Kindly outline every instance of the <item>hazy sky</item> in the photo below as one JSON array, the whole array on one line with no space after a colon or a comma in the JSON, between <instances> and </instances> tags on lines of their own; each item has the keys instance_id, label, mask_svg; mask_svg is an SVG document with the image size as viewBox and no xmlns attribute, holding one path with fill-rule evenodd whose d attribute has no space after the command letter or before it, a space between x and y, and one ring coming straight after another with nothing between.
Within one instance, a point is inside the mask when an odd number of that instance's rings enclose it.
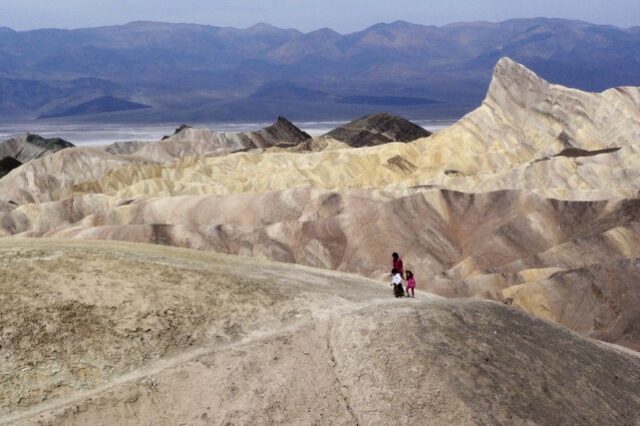
<instances>
[{"instance_id":1,"label":"hazy sky","mask_svg":"<svg viewBox=\"0 0 640 426\"><path fill-rule=\"evenodd\" d=\"M247 27L259 22L265 22L281 27L288 27L307 31L325 27L330 27L343 33L362 29L377 22L389 22L401 19L416 23L440 25L453 22L482 20L497 21L520 17L535 17L539 16L568 18L627 27L640 25L640 0L0 0L0 25L20 30L46 27L73 28L117 24L138 20L199 23L221 26Z\"/></svg>"}]
</instances>

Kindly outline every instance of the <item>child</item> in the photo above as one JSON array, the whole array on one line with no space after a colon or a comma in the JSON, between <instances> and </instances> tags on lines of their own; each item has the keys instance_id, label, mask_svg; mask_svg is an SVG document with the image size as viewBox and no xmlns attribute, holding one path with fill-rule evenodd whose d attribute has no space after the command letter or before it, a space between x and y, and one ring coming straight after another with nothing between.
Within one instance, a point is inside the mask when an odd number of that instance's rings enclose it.
<instances>
[{"instance_id":1,"label":"child","mask_svg":"<svg viewBox=\"0 0 640 426\"><path fill-rule=\"evenodd\" d=\"M391 284L394 288L394 295L396 298L400 297L404 297L404 291L402 283L402 278L399 272L395 267L391 272L392 276L392 280Z\"/></svg>"},{"instance_id":2,"label":"child","mask_svg":"<svg viewBox=\"0 0 640 426\"><path fill-rule=\"evenodd\" d=\"M407 276L407 295L408 297L410 292L411 296L410 297L414 298L415 296L415 292L416 282L412 271L407 270L409 271L406 272Z\"/></svg>"}]
</instances>

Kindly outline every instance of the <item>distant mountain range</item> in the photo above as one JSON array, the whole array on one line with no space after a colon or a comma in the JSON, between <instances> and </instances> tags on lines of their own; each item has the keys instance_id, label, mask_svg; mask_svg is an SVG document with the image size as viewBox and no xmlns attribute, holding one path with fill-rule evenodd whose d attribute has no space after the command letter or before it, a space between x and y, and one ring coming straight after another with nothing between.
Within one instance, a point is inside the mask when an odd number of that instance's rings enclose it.
<instances>
[{"instance_id":1,"label":"distant mountain range","mask_svg":"<svg viewBox=\"0 0 640 426\"><path fill-rule=\"evenodd\" d=\"M467 112L479 103L488 86L492 68L500 57L508 56L522 63L550 81L590 91L599 91L612 86L640 85L640 28L625 29L566 20L537 18L512 20L499 23L462 23L439 27L418 25L400 21L388 24L377 24L362 31L343 35L327 28L307 33L260 24L247 29L226 28L200 25L138 22L117 26L72 30L48 29L20 32L0 27L0 115L5 119L70 116L75 120L136 121L213 121L270 120L281 113L295 120L351 117L382 110L402 114L410 118L453 118Z\"/></svg>"},{"instance_id":2,"label":"distant mountain range","mask_svg":"<svg viewBox=\"0 0 640 426\"><path fill-rule=\"evenodd\" d=\"M38 118L48 118L71 117L81 115L98 114L112 112L137 110L140 109L150 108L149 106L128 101L110 96L103 96L81 104L68 108L63 109L59 111L53 111Z\"/></svg>"}]
</instances>

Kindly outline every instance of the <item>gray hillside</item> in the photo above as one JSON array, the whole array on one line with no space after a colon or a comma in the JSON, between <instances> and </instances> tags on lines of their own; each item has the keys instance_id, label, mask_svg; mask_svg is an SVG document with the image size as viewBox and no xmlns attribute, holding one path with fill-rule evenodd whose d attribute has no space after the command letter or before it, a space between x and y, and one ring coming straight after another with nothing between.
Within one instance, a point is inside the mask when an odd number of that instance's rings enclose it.
<instances>
[{"instance_id":1,"label":"gray hillside","mask_svg":"<svg viewBox=\"0 0 640 426\"><path fill-rule=\"evenodd\" d=\"M72 143L59 138L44 138L38 135L26 134L11 138L0 143L0 158L10 157L23 164L35 159L39 158L66 148L75 147Z\"/></svg>"}]
</instances>

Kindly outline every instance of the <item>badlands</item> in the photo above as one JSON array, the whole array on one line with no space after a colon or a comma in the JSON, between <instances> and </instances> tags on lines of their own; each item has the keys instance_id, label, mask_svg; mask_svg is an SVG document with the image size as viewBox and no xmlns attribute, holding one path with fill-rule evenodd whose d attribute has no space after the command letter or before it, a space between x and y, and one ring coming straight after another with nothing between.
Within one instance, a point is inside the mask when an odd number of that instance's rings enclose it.
<instances>
[{"instance_id":1,"label":"badlands","mask_svg":"<svg viewBox=\"0 0 640 426\"><path fill-rule=\"evenodd\" d=\"M498 63L484 103L447 130L431 135L388 115L383 128L364 118L315 140L284 119L261 131L232 134L182 127L162 141L120 143L101 148L71 147L26 161L0 179L0 257L3 269L0 350L2 357L0 423L55 424L289 423L354 424L640 424L640 194L640 88L624 87L591 94L551 84L506 57ZM400 251L407 267L415 272L419 289L416 300L392 300L387 284L391 251Z\"/></svg>"}]
</instances>

